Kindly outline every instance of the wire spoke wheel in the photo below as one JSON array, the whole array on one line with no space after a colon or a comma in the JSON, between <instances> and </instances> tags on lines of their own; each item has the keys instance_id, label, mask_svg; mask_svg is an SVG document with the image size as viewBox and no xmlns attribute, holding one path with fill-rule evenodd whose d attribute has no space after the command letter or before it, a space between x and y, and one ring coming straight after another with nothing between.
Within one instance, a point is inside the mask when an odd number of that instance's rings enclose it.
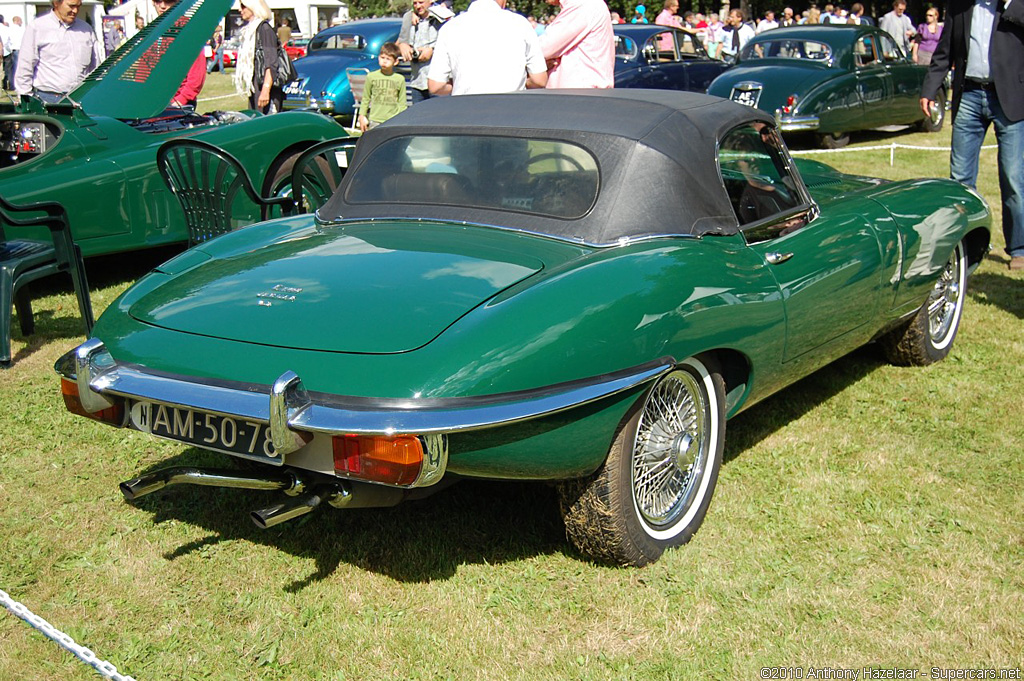
<instances>
[{"instance_id":1,"label":"wire spoke wheel","mask_svg":"<svg viewBox=\"0 0 1024 681\"><path fill-rule=\"evenodd\" d=\"M664 526L673 522L690 506L697 491L697 484L706 465L708 452L707 439L708 421L707 406L700 387L692 375L684 371L676 371L659 382L651 392L641 414L633 446L632 467L632 486L634 502L637 510L644 520L655 526Z\"/></svg>"},{"instance_id":2,"label":"wire spoke wheel","mask_svg":"<svg viewBox=\"0 0 1024 681\"><path fill-rule=\"evenodd\" d=\"M937 281L927 303L929 334L933 343L937 345L942 343L948 334L960 307L962 294L959 252L954 252Z\"/></svg>"},{"instance_id":3,"label":"wire spoke wheel","mask_svg":"<svg viewBox=\"0 0 1024 681\"><path fill-rule=\"evenodd\" d=\"M714 357L696 356L685 360L661 378L637 400L618 427L604 464L591 477L564 482L559 487L562 512L568 537L581 552L615 564L641 566L658 559L665 549L687 543L700 527L710 505L722 459L725 423L725 385Z\"/></svg>"},{"instance_id":4,"label":"wire spoke wheel","mask_svg":"<svg viewBox=\"0 0 1024 681\"><path fill-rule=\"evenodd\" d=\"M965 246L962 242L955 247L949 259L939 272L938 277L927 299L913 318L906 324L893 330L880 339L883 348L890 362L906 366L924 366L945 358L951 349L958 330L966 296L967 262Z\"/></svg>"}]
</instances>

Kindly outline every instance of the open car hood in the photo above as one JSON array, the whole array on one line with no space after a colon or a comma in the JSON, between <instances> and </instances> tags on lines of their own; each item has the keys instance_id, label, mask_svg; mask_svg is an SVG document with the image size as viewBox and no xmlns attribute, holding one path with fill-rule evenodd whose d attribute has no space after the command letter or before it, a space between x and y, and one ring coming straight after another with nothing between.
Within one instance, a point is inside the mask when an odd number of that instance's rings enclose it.
<instances>
[{"instance_id":1,"label":"open car hood","mask_svg":"<svg viewBox=\"0 0 1024 681\"><path fill-rule=\"evenodd\" d=\"M130 307L130 314L139 321L187 333L280 347L323 351L379 354L404 352L426 345L466 313L508 287L544 268L541 260L510 248L506 242L457 230L395 224L391 226L379 225L358 234L333 230L301 232L257 247L210 259L173 276L141 297ZM183 254L180 261L191 264L204 257L198 248ZM159 269L174 271L175 260Z\"/></svg>"},{"instance_id":2,"label":"open car hood","mask_svg":"<svg viewBox=\"0 0 1024 681\"><path fill-rule=\"evenodd\" d=\"M81 103L86 114L126 119L150 118L165 110L218 23L228 11L233 0L180 0L174 8L155 19L105 60L71 95L72 100Z\"/></svg>"}]
</instances>

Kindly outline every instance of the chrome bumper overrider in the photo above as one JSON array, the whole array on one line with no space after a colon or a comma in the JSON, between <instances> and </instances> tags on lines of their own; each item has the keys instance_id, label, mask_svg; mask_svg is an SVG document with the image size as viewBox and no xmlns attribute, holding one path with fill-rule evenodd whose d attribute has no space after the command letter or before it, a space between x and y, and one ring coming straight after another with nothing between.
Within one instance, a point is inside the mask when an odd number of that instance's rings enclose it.
<instances>
[{"instance_id":1,"label":"chrome bumper overrider","mask_svg":"<svg viewBox=\"0 0 1024 681\"><path fill-rule=\"evenodd\" d=\"M298 433L438 436L510 424L549 415L600 400L651 381L674 367L672 359L666 358L619 372L530 391L459 399L372 399L320 394L309 395L297 374L286 370L272 386L224 386L197 377L157 375L138 368L116 363L101 341L93 338L56 361L56 373L76 382L82 406L93 413L111 406L118 397L145 400L269 424L274 448L283 455L301 448L307 440Z\"/></svg>"},{"instance_id":2,"label":"chrome bumper overrider","mask_svg":"<svg viewBox=\"0 0 1024 681\"><path fill-rule=\"evenodd\" d=\"M785 116L776 111L775 118L779 129L784 132L810 131L819 129L820 121L817 116Z\"/></svg>"}]
</instances>

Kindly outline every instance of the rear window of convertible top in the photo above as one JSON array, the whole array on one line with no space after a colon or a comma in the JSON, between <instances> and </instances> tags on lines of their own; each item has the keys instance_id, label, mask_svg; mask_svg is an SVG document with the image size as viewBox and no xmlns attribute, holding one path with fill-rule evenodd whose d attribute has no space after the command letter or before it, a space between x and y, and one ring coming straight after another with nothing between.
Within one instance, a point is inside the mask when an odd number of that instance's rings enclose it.
<instances>
[{"instance_id":1,"label":"rear window of convertible top","mask_svg":"<svg viewBox=\"0 0 1024 681\"><path fill-rule=\"evenodd\" d=\"M345 201L352 204L375 203L405 203L470 207L518 212L565 219L579 218L588 213L597 198L599 189L598 165L593 155L581 146L565 141L511 137L459 135L455 136L413 136L393 138L381 144L362 162L345 195Z\"/></svg>"}]
</instances>

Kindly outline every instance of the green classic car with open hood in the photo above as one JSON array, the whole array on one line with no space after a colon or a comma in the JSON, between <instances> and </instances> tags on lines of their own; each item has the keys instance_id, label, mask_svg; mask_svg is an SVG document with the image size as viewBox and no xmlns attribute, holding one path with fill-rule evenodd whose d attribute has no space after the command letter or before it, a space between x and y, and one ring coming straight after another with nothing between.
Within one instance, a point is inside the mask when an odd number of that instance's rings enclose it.
<instances>
[{"instance_id":1,"label":"green classic car with open hood","mask_svg":"<svg viewBox=\"0 0 1024 681\"><path fill-rule=\"evenodd\" d=\"M234 112L199 113L166 107L218 22L230 10L231 0L181 0L174 8L160 16L109 57L60 104L46 105L32 97L22 97L20 104L0 103L0 194L11 203L22 205L45 200L59 200L68 210L73 237L87 256L187 241L188 234L179 205L159 175L156 163L157 148L168 139L186 136L204 140L227 150L242 162L259 189L272 190L288 173L291 160L313 143L345 135L343 129L327 117L311 112L294 112L271 116ZM18 237L50 239L44 229L37 234L18 233Z\"/></svg>"},{"instance_id":2,"label":"green classic car with open hood","mask_svg":"<svg viewBox=\"0 0 1024 681\"><path fill-rule=\"evenodd\" d=\"M792 161L771 117L753 108L701 94L646 90L543 91L430 99L365 134L337 191L316 214L270 221L202 243L146 275L107 309L89 340L56 362L66 407L83 416L253 462L256 469L171 468L146 472L120 485L128 500L179 483L280 490L292 495L251 514L263 528L327 505L346 508L396 504L467 477L557 482L569 538L585 553L619 564L643 565L692 537L708 511L722 459L726 419L874 338L900 363L927 364L948 354L959 326L968 272L980 262L989 244L990 211L976 192L946 178L892 182L842 175L821 163Z\"/></svg>"},{"instance_id":3,"label":"green classic car with open hood","mask_svg":"<svg viewBox=\"0 0 1024 681\"><path fill-rule=\"evenodd\" d=\"M741 52L739 63L713 80L707 93L761 109L776 118L780 129L785 133L812 132L824 148L837 148L847 145L850 132L896 125L919 125L924 131L935 132L941 129L945 115L945 94L941 91L929 116L925 117L919 105L921 88L927 68L912 61L909 55L903 53L889 34L873 26L861 25L808 25L767 30L749 41Z\"/></svg>"}]
</instances>

